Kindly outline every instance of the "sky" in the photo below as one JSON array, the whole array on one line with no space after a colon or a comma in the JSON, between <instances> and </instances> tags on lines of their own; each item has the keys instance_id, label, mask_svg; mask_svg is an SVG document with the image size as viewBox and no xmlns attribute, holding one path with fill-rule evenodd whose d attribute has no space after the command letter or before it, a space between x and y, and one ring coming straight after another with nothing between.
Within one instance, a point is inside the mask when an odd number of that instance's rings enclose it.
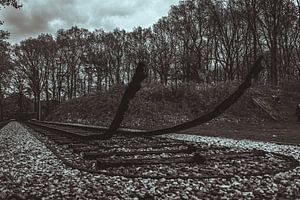
<instances>
[{"instance_id":1,"label":"sky","mask_svg":"<svg viewBox=\"0 0 300 200\"><path fill-rule=\"evenodd\" d=\"M9 31L11 34L9 41L13 43L17 43L26 38L35 37L41 33L50 33L55 34L57 30L62 28L67 29L76 25L81 28L86 28L92 31L95 29L102 29L109 31L118 28L130 31L135 27L149 27L159 20L163 16L167 15L171 5L175 5L178 4L179 0L18 0L24 6L19 10L10 7L0 10L0 19L4 21L4 25L0 29Z\"/></svg>"}]
</instances>

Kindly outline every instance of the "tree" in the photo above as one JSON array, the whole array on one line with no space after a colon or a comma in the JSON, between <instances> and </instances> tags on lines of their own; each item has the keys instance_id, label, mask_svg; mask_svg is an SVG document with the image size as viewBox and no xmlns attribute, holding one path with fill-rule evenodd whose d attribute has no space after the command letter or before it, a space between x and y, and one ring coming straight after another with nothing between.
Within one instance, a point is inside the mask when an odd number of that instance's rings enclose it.
<instances>
[{"instance_id":1,"label":"tree","mask_svg":"<svg viewBox=\"0 0 300 200\"><path fill-rule=\"evenodd\" d=\"M261 23L261 30L263 34L264 43L265 43L264 47L268 49L270 55L268 61L267 59L267 64L269 69L270 77L270 82L275 85L278 85L279 81L279 64L278 66L279 60L278 58L279 54L279 46L278 48L279 37L282 33L282 25L283 19L285 14L284 14L282 9L287 1L283 0L265 0L259 2L262 11L261 14L260 25Z\"/></svg>"},{"instance_id":2,"label":"tree","mask_svg":"<svg viewBox=\"0 0 300 200\"><path fill-rule=\"evenodd\" d=\"M104 39L104 43L106 47L106 49L108 53L108 61L109 73L111 84L122 84L121 75L123 68L123 63L125 54L124 53L124 48L126 32L123 30L116 29L112 32L109 32L105 34Z\"/></svg>"},{"instance_id":3,"label":"tree","mask_svg":"<svg viewBox=\"0 0 300 200\"><path fill-rule=\"evenodd\" d=\"M66 30L59 30L57 33L57 37L56 39L60 49L62 57L62 64L66 66L66 73L65 73L67 88L67 93L68 99L77 98L77 93L80 71L81 67L83 63L81 59L86 51L86 41L88 37L89 33L87 29L80 29L75 26L70 29Z\"/></svg>"},{"instance_id":4,"label":"tree","mask_svg":"<svg viewBox=\"0 0 300 200\"><path fill-rule=\"evenodd\" d=\"M24 103L25 104L24 100L26 87L26 77L24 73L18 67L14 67L13 72L12 70L11 81L11 86L13 89L14 93L17 93L19 96L18 102L19 112L21 113L26 111L25 107Z\"/></svg>"},{"instance_id":5,"label":"tree","mask_svg":"<svg viewBox=\"0 0 300 200\"><path fill-rule=\"evenodd\" d=\"M124 68L123 79L127 81L128 83L133 75L132 71L133 73L134 66L138 63L143 61L144 62L150 63L150 50L151 30L152 29L148 28L136 27L132 32L126 33L126 37L125 48L124 50L126 55L125 54ZM151 77L149 77L148 81L151 81Z\"/></svg>"},{"instance_id":6,"label":"tree","mask_svg":"<svg viewBox=\"0 0 300 200\"><path fill-rule=\"evenodd\" d=\"M11 67L11 65L9 53L10 49L9 48L10 44L4 41L9 38L9 33L6 31L0 30L0 79L0 120L2 121L4 117L3 115L4 103L4 91L6 87L7 89L7 78L9 70ZM21 7L22 6L17 3L17 0L0 0L0 10L8 6L12 6L17 9ZM1 21L0 21L0 27L5 22Z\"/></svg>"},{"instance_id":7,"label":"tree","mask_svg":"<svg viewBox=\"0 0 300 200\"><path fill-rule=\"evenodd\" d=\"M167 18L163 18L158 21L158 23L153 26L153 31L151 35L151 41L150 48L151 54L150 58L152 62L152 69L154 72L154 79L158 74L159 78L159 79L162 84L167 85L170 77L172 57L172 53L174 49L171 30L170 32L171 25Z\"/></svg>"},{"instance_id":8,"label":"tree","mask_svg":"<svg viewBox=\"0 0 300 200\"><path fill-rule=\"evenodd\" d=\"M90 36L87 42L87 49L86 53L83 57L82 59L86 65L85 67L85 71L87 75L88 85L87 93L91 93L93 82L93 77L96 76L96 90L98 91L102 91L102 86L103 78L107 80L108 72L108 52L106 51L106 47L104 43L105 38L105 32L102 30L95 30ZM107 82L108 81L104 81L106 82L105 88L107 88L108 87Z\"/></svg>"},{"instance_id":9,"label":"tree","mask_svg":"<svg viewBox=\"0 0 300 200\"><path fill-rule=\"evenodd\" d=\"M41 119L41 94L45 81L45 77L44 75L46 70L45 68L44 61L42 53L42 48L41 50L42 45L40 40L31 38L20 42L22 43L16 46L14 51L15 55L15 63L25 75L27 78L28 84L30 88L34 95L35 110L38 114L38 118Z\"/></svg>"},{"instance_id":10,"label":"tree","mask_svg":"<svg viewBox=\"0 0 300 200\"><path fill-rule=\"evenodd\" d=\"M0 120L1 122L4 118L3 114L4 106L5 90L8 88L9 84L9 77L12 66L10 55L10 48L9 43L0 40Z\"/></svg>"},{"instance_id":11,"label":"tree","mask_svg":"<svg viewBox=\"0 0 300 200\"><path fill-rule=\"evenodd\" d=\"M40 52L41 58L40 56L41 62L41 66L44 70L43 69L43 74L41 74L43 77L44 83L43 87L47 105L46 108L46 114L49 114L50 110L50 85L52 85L52 90L51 88L52 94L52 98L54 101L56 94L56 88L57 82L55 78L57 72L56 68L57 68L56 62L57 52L57 47L56 42L53 38L51 34L42 34L38 36L38 40L40 44L41 45L39 50Z\"/></svg>"},{"instance_id":12,"label":"tree","mask_svg":"<svg viewBox=\"0 0 300 200\"><path fill-rule=\"evenodd\" d=\"M184 73L185 78L185 82L190 81L198 82L199 83L208 80L209 78L206 72L209 71L209 67L211 59L211 53L210 49L212 44L212 39L210 31L210 24L212 16L210 11L210 7L212 3L210 0L198 0L194 1L188 0L190 1L181 2L180 6L175 6L171 9L169 19L172 22L175 35L178 47L179 47L180 51L178 51L179 57L181 58L182 70Z\"/></svg>"}]
</instances>

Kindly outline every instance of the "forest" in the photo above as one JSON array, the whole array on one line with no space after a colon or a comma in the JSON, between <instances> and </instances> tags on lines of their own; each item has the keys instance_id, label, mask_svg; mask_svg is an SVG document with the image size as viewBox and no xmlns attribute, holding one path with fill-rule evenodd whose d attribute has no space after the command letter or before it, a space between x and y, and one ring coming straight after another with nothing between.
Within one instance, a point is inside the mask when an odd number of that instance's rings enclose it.
<instances>
[{"instance_id":1,"label":"forest","mask_svg":"<svg viewBox=\"0 0 300 200\"><path fill-rule=\"evenodd\" d=\"M0 50L1 57L0 68L0 96L1 118L3 118L4 99L13 94L20 96L19 108L22 113L22 101L24 97L31 99L35 102L35 112L39 110L38 102L43 101L49 105L52 101L61 102L83 96L91 93L105 91L117 84L127 85L131 79L138 62L145 61L149 75L145 82L177 87L178 85L187 83L204 84L215 84L235 81L239 82L243 81L251 66L262 54L264 70L256 82L263 85L283 85L287 82L300 80L300 0L251 0L247 1L235 0L185 0L171 7L167 16L163 17L151 27L147 28L137 27L131 31L116 29L112 31L106 31L100 28L92 31L76 26L66 29L58 30L56 34L43 33L35 38L27 38L17 44L10 44L7 40L9 33L1 31ZM20 6L12 0L14 8ZM5 1L1 1L2 6L6 5Z\"/></svg>"}]
</instances>

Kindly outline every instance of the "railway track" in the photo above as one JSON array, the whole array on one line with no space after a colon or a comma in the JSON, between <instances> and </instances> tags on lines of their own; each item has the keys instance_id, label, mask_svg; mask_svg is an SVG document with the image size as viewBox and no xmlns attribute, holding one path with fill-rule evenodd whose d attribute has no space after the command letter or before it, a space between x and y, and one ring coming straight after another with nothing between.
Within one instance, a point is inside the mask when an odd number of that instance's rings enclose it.
<instances>
[{"instance_id":1,"label":"railway track","mask_svg":"<svg viewBox=\"0 0 300 200\"><path fill-rule=\"evenodd\" d=\"M57 125L61 126L62 125L66 127L74 128L78 129L77 128L93 131L97 133L102 133L108 130L108 127L102 126L97 126L78 124L62 123L47 121L38 121L34 120L30 122L37 122L40 124L44 124ZM116 133L120 135L138 136L142 136L147 130L137 129L122 128L118 129ZM283 145L300 146L299 142L282 142L274 140L260 140L250 139L251 141L260 142L266 142L273 143L279 145ZM236 137L233 139L238 140L245 140L245 138L236 138ZM192 132L191 135L193 135ZM186 133L181 133L184 134Z\"/></svg>"},{"instance_id":2,"label":"railway track","mask_svg":"<svg viewBox=\"0 0 300 200\"><path fill-rule=\"evenodd\" d=\"M128 130L120 130L118 135L106 140L103 133L107 130L105 127L98 127L47 122L30 121L25 124L35 136L47 145L64 163L73 168L88 172L116 176L122 176L134 178L151 178L156 179L167 178L196 179L219 178L230 178L236 176L254 176L281 173L279 172L287 171L299 166L299 162L293 158L284 155L267 153L259 150L245 151L217 146L210 146L204 143L195 143L182 141L154 136L142 136L143 131L133 130L142 134L138 137L128 134Z\"/></svg>"},{"instance_id":3,"label":"railway track","mask_svg":"<svg viewBox=\"0 0 300 200\"><path fill-rule=\"evenodd\" d=\"M74 128L78 129L82 129L88 131L99 133L102 133L108 130L108 127L104 126L95 126L89 125L77 124L63 123L48 121L44 121L32 120L28 122L31 123L35 123L41 125L52 125L56 126ZM115 132L118 134L124 135L137 136L147 132L147 130L136 129L120 128Z\"/></svg>"}]
</instances>

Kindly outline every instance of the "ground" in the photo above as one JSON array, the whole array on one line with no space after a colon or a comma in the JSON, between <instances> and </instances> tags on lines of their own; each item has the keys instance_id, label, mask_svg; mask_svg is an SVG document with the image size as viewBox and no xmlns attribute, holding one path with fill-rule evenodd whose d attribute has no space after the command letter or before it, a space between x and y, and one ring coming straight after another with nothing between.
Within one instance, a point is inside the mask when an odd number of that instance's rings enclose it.
<instances>
[{"instance_id":1,"label":"ground","mask_svg":"<svg viewBox=\"0 0 300 200\"><path fill-rule=\"evenodd\" d=\"M247 123L243 122L237 123L229 123L231 122L222 123L206 124L198 126L188 130L183 131L181 132L186 133L204 136L212 136L229 138L240 139L247 139L263 141L272 141L282 143L293 143L300 144L300 123L295 122L291 121L285 122L274 122L271 121L263 123Z\"/></svg>"}]
</instances>

